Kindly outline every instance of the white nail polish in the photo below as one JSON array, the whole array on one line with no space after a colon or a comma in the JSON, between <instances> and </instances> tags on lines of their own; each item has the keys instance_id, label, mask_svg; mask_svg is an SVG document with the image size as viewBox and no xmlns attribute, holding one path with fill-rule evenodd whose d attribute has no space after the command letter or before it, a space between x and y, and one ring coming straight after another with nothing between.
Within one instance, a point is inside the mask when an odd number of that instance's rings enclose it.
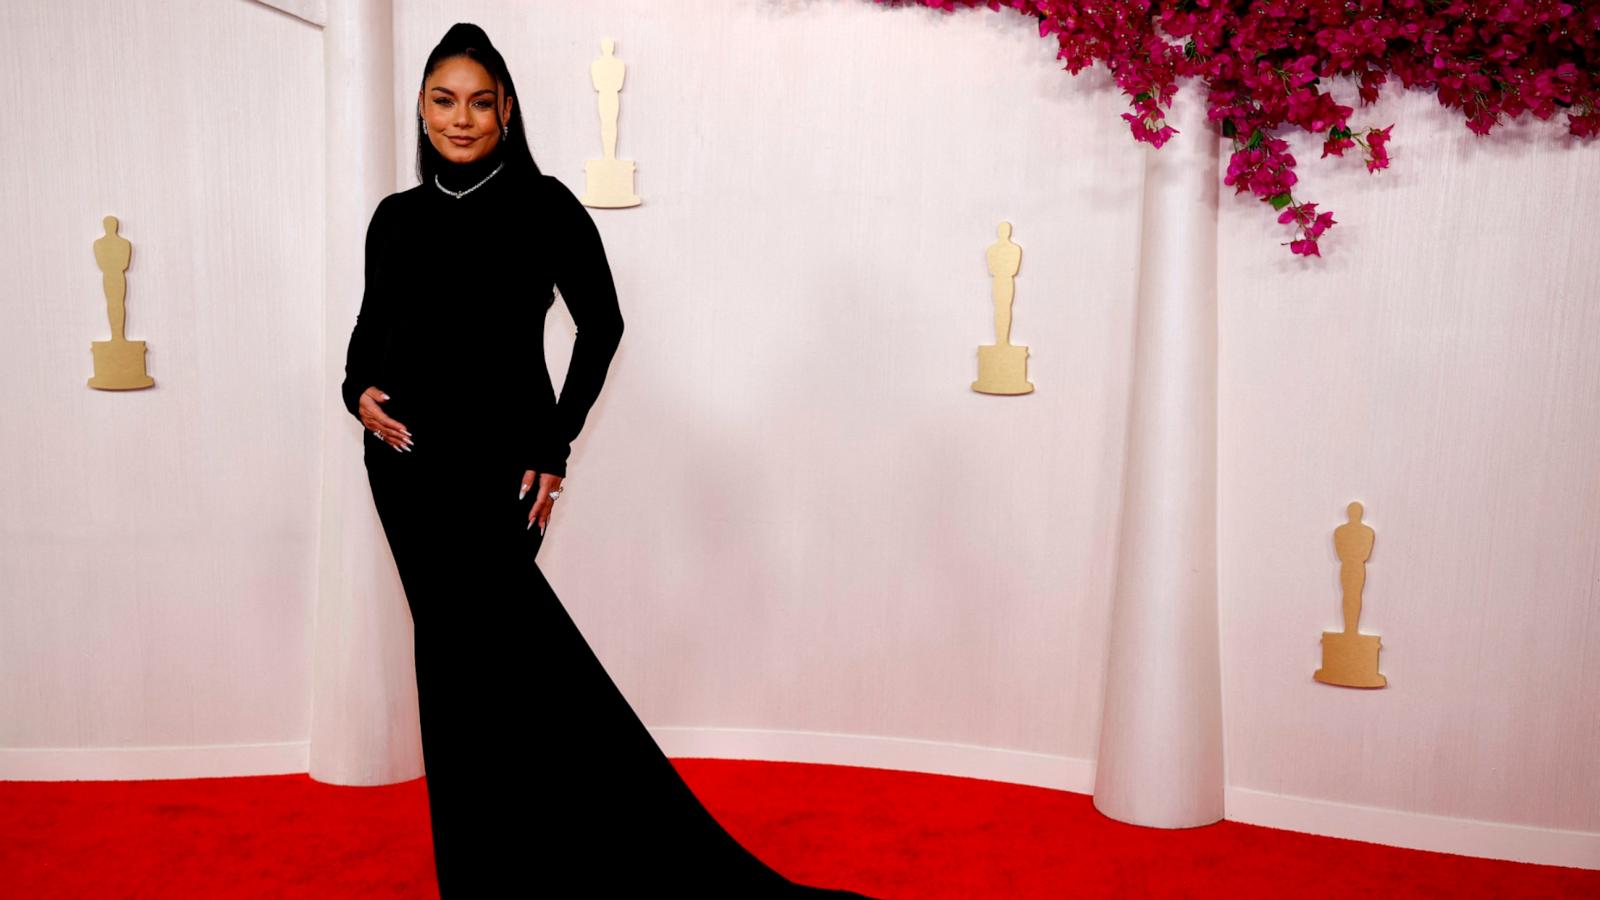
<instances>
[{"instance_id":1,"label":"white nail polish","mask_svg":"<svg viewBox=\"0 0 1600 900\"><path fill-rule=\"evenodd\" d=\"M526 530L531 530L532 524L533 524L533 520L529 520L528 524L525 529Z\"/></svg>"},{"instance_id":2,"label":"white nail polish","mask_svg":"<svg viewBox=\"0 0 1600 900\"><path fill-rule=\"evenodd\" d=\"M528 491L528 487L524 485L520 488L519 495L519 500L523 499Z\"/></svg>"}]
</instances>

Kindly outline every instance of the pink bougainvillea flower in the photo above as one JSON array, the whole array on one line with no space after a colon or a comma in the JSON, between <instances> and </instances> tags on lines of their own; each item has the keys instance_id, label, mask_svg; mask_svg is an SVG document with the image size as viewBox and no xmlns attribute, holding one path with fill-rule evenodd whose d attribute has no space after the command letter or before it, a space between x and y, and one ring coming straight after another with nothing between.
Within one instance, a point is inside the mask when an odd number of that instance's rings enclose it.
<instances>
[{"instance_id":1,"label":"pink bougainvillea flower","mask_svg":"<svg viewBox=\"0 0 1600 900\"><path fill-rule=\"evenodd\" d=\"M1343 151L1355 145L1355 141L1347 130L1336 128L1330 130L1330 135L1324 142L1322 159L1330 155L1343 156Z\"/></svg>"},{"instance_id":2,"label":"pink bougainvillea flower","mask_svg":"<svg viewBox=\"0 0 1600 900\"><path fill-rule=\"evenodd\" d=\"M1471 132L1487 136L1502 122L1527 114L1546 120L1565 112L1569 134L1582 140L1600 135L1600 0L1199 0L913 0L947 12L982 5L991 10L1010 9L1038 20L1038 34L1057 43L1057 57L1072 75L1100 62L1130 99L1124 118L1134 139L1159 148L1178 133L1164 122L1181 78L1197 78L1204 93L1208 121L1234 143L1223 182L1270 205L1298 236L1288 243L1293 254L1320 256L1316 239L1335 223L1331 216L1293 198L1296 162L1278 135L1289 127L1324 136L1321 158L1338 157L1360 144L1369 174L1389 167L1388 141L1392 129L1349 125L1354 109L1337 101L1353 91L1361 104L1373 104L1393 78L1406 88L1434 91L1441 105L1459 111ZM875 0L894 5L912 0Z\"/></svg>"},{"instance_id":3,"label":"pink bougainvillea flower","mask_svg":"<svg viewBox=\"0 0 1600 900\"><path fill-rule=\"evenodd\" d=\"M1368 150L1367 170L1371 172L1388 167L1389 157L1386 148L1393 126L1391 125L1382 129L1372 128L1366 132L1365 143Z\"/></svg>"},{"instance_id":4,"label":"pink bougainvillea flower","mask_svg":"<svg viewBox=\"0 0 1600 900\"><path fill-rule=\"evenodd\" d=\"M1141 116L1130 113L1123 113L1122 117L1127 121L1136 140L1150 143L1157 149L1179 131L1167 124L1163 120L1158 119L1153 122Z\"/></svg>"}]
</instances>

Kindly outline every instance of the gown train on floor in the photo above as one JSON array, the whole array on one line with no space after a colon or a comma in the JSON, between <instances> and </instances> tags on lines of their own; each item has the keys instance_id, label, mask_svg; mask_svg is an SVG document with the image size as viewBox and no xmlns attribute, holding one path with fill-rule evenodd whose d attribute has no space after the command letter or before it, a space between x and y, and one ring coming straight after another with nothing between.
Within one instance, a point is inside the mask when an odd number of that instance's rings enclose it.
<instances>
[{"instance_id":1,"label":"gown train on floor","mask_svg":"<svg viewBox=\"0 0 1600 900\"><path fill-rule=\"evenodd\" d=\"M699 802L610 677L534 561L543 537L525 524L535 496L512 500L524 470L439 456L439 446L399 453L368 433L365 458L375 502L412 612L420 721L437 870L443 899L502 895L523 881L531 888L560 885L598 896L644 896L674 890L696 897L860 897L864 895L794 884L743 848Z\"/></svg>"}]
</instances>

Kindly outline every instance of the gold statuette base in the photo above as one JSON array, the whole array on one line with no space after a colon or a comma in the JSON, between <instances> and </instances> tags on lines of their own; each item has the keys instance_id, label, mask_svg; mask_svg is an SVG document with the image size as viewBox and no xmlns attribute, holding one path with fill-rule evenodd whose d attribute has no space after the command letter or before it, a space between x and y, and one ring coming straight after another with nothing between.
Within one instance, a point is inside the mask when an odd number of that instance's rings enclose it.
<instances>
[{"instance_id":1,"label":"gold statuette base","mask_svg":"<svg viewBox=\"0 0 1600 900\"><path fill-rule=\"evenodd\" d=\"M1001 345L979 345L978 350L979 378L970 385L974 391L992 394L1024 394L1033 391L1033 385L1026 379L1026 361L1028 350L1027 346L1005 344Z\"/></svg>"},{"instance_id":2,"label":"gold statuette base","mask_svg":"<svg viewBox=\"0 0 1600 900\"><path fill-rule=\"evenodd\" d=\"M1381 688L1386 686L1386 677L1378 672L1378 659L1381 636L1346 632L1324 632L1322 637L1323 665L1313 675L1317 681L1334 685L1363 688Z\"/></svg>"},{"instance_id":3,"label":"gold statuette base","mask_svg":"<svg viewBox=\"0 0 1600 900\"><path fill-rule=\"evenodd\" d=\"M145 364L146 345L144 341L108 341L92 341L92 351L94 363L94 375L88 379L88 386L104 390L125 390L146 388L154 385L154 380L146 373Z\"/></svg>"},{"instance_id":4,"label":"gold statuette base","mask_svg":"<svg viewBox=\"0 0 1600 900\"><path fill-rule=\"evenodd\" d=\"M640 198L634 194L634 162L630 160L608 160L603 159L585 161L586 190L580 201L584 206L596 208L622 208L640 205Z\"/></svg>"}]
</instances>

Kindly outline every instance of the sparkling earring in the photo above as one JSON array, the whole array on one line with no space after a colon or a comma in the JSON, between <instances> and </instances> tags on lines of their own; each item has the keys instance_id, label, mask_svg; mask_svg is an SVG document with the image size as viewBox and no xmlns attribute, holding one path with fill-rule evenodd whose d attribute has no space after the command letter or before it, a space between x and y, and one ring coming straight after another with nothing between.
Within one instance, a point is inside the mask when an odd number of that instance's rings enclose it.
<instances>
[{"instance_id":1,"label":"sparkling earring","mask_svg":"<svg viewBox=\"0 0 1600 900\"><path fill-rule=\"evenodd\" d=\"M508 139L509 133L509 125L504 125L502 131L502 139Z\"/></svg>"},{"instance_id":2,"label":"sparkling earring","mask_svg":"<svg viewBox=\"0 0 1600 900\"><path fill-rule=\"evenodd\" d=\"M422 128L424 136L428 136L430 133L425 121L422 124Z\"/></svg>"}]
</instances>

